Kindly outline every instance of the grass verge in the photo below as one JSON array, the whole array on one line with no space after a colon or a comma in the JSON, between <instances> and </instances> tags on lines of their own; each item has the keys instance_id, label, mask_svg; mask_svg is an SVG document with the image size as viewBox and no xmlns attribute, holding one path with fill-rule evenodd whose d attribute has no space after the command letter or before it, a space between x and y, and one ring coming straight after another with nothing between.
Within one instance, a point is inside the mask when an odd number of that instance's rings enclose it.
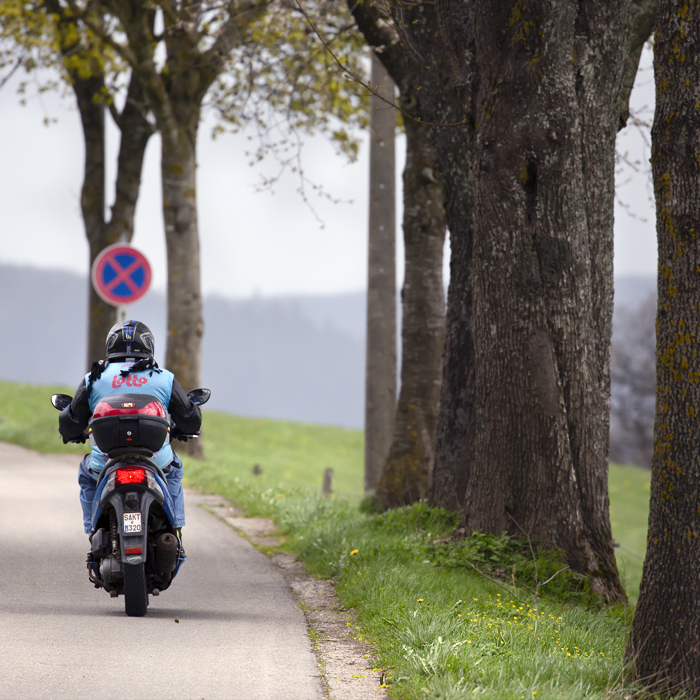
<instances>
[{"instance_id":1,"label":"grass verge","mask_svg":"<svg viewBox=\"0 0 700 700\"><path fill-rule=\"evenodd\" d=\"M340 601L355 608L365 636L376 644L379 661L387 671L391 696L409 699L432 698L443 700L480 696L499 699L550 698L602 698L637 694L623 682L622 657L632 611L619 608L598 610L590 604L584 583L563 573L545 587L536 607L531 592L516 583L514 599L510 575L530 585L554 572L559 562L549 554L538 553L536 580L532 560L523 544L498 538L474 538L462 543L447 539L455 524L454 515L419 504L380 515L363 514L356 506L361 490L362 433L326 427L247 419L208 412L205 419L206 461L185 460L187 480L191 486L223 495L244 508L247 514L272 517L287 535L284 547L300 555L311 573L336 580ZM37 387L0 382L0 439L45 452L84 452L83 446L63 446L55 431L57 415L48 400L50 393L68 390L60 387ZM645 536L649 473L632 468L611 466L610 485L613 534L622 545L617 554L630 592L637 592ZM349 498L323 497L319 494L323 468L335 468L335 489ZM472 564L491 577L500 577L508 592L472 569ZM254 462L262 465L262 476L250 474Z\"/></svg>"}]
</instances>

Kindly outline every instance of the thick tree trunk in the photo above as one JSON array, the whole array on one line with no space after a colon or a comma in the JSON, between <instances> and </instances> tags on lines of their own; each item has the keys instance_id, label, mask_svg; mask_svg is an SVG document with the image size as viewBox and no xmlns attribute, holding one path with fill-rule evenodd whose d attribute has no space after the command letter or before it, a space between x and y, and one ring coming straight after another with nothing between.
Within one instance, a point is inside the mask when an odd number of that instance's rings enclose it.
<instances>
[{"instance_id":1,"label":"thick tree trunk","mask_svg":"<svg viewBox=\"0 0 700 700\"><path fill-rule=\"evenodd\" d=\"M163 133L163 145L161 169L163 193L163 212L165 224L168 272L167 311L168 335L166 357L166 367L176 375L186 392L201 385L201 360L203 329L203 319L200 274L200 260L196 200L196 142L199 119L198 109L196 115L187 127ZM178 450L198 457L202 456L201 442L191 441L180 446Z\"/></svg>"},{"instance_id":2,"label":"thick tree trunk","mask_svg":"<svg viewBox=\"0 0 700 700\"><path fill-rule=\"evenodd\" d=\"M443 203L450 233L451 252L450 275L446 316L446 333L443 356L442 387L440 395L435 458L429 495L430 502L436 506L459 510L463 507L474 435L474 353L471 324L472 302L471 262L473 242L473 194L471 157L473 129L468 92L470 66L463 61L455 61L446 39L452 36L467 56L472 53L473 37L469 20L471 8L462 2L448 9L449 27L439 25L435 4L398 3L392 6L393 23L401 29L404 44L413 48L406 53L411 85L420 86L420 119L433 125L431 131L444 197Z\"/></svg>"},{"instance_id":3,"label":"thick tree trunk","mask_svg":"<svg viewBox=\"0 0 700 700\"><path fill-rule=\"evenodd\" d=\"M700 458L697 441L700 400L700 356L696 350L699 324L698 288L700 215L700 115L697 98L700 82L697 68L700 57L700 6L673 0L659 0L655 39L656 108L652 136L652 163L656 201L658 247L657 380L650 512L646 554L638 604L626 653L640 681L658 691L687 692L689 697L700 696L700 599L697 586L700 579Z\"/></svg>"},{"instance_id":4,"label":"thick tree trunk","mask_svg":"<svg viewBox=\"0 0 700 700\"><path fill-rule=\"evenodd\" d=\"M495 533L529 534L546 544L566 550L572 566L588 575L595 590L607 600L624 600L613 554L606 494L607 418L603 409L607 401L609 302L607 296L611 282L612 151L607 155L619 119L618 102L622 75L619 69L627 43L624 12L593 2L504 6L483 1L473 3L474 52L467 52L461 24L443 7L442 26L456 78L464 84L465 105L473 104L475 126L474 151L463 154L464 172L474 160L474 245L468 259L469 246L453 250L453 270L466 281L473 279L472 318L474 369L475 430L469 435L448 434L446 438L473 444L452 446L443 443L443 450L470 458L463 520L466 528ZM465 353L453 352L446 359L445 378L465 378ZM586 81L601 80L597 102ZM597 108L601 113L595 125L590 113ZM587 142L597 127L597 145ZM480 69L470 74L467 63L471 61Z\"/></svg>"},{"instance_id":5,"label":"thick tree trunk","mask_svg":"<svg viewBox=\"0 0 700 700\"><path fill-rule=\"evenodd\" d=\"M395 140L396 116L394 110L374 95L371 101L369 240L367 310L365 421L365 460L364 483L366 491L373 491L376 487L391 444L396 402L396 275L395 252ZM372 56L372 82L387 99L393 101L394 85L387 72L377 58Z\"/></svg>"},{"instance_id":6,"label":"thick tree trunk","mask_svg":"<svg viewBox=\"0 0 700 700\"><path fill-rule=\"evenodd\" d=\"M475 372L472 327L472 264L473 237L472 218L473 202L470 163L456 164L456 154L471 151L467 126L437 136L436 149L441 156L440 174L444 183L446 216L450 231L451 255L446 320L446 335L444 347L442 388L439 406L435 462L429 499L432 505L453 510L462 510L471 463L475 426L474 400ZM445 110L440 112L442 118L459 113Z\"/></svg>"},{"instance_id":7,"label":"thick tree trunk","mask_svg":"<svg viewBox=\"0 0 700 700\"><path fill-rule=\"evenodd\" d=\"M442 187L435 173L435 154L428 127L406 118L406 163L403 175L405 266L405 278L402 294L402 351L401 388L395 415L393 441L377 489L378 500L385 507L395 507L411 503L425 496L434 459L437 414L442 375L441 351L444 343L445 308L442 269L445 228Z\"/></svg>"}]
</instances>

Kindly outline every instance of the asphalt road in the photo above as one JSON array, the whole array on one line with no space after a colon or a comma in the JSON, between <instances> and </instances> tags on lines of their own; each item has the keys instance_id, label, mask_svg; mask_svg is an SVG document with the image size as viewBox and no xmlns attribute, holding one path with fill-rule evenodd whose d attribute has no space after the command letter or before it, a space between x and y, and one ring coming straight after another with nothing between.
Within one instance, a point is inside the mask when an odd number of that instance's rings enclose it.
<instances>
[{"instance_id":1,"label":"asphalt road","mask_svg":"<svg viewBox=\"0 0 700 700\"><path fill-rule=\"evenodd\" d=\"M307 634L304 616L274 565L222 522L196 505L195 498L188 495L184 540L188 557L171 588L151 601L146 618L126 618L122 597L114 599L89 583L84 561L89 542L83 533L77 482L77 457L45 456L0 442L0 699L66 698L99 698L103 700L172 699L318 700L322 698L318 667Z\"/></svg>"}]
</instances>

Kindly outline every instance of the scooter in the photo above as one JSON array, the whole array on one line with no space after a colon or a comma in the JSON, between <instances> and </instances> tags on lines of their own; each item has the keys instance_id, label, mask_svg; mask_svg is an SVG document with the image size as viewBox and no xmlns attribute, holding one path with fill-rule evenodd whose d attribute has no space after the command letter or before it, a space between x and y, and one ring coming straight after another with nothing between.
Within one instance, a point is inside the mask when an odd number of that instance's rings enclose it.
<instances>
[{"instance_id":1,"label":"scooter","mask_svg":"<svg viewBox=\"0 0 700 700\"><path fill-rule=\"evenodd\" d=\"M185 554L175 526L174 507L164 472L156 465L153 456L170 438L189 439L199 436L180 434L175 425L171 425L164 405L153 396L142 394L122 394L103 398L95 407L88 432L73 442L81 442L89 437L109 459L100 475L93 502L92 517L91 550L87 556L88 577L96 588L103 588L113 597L124 595L126 615L140 617L146 614L150 595L157 596L169 587L185 559ZM187 395L194 404L201 405L209 400L211 393L208 389L195 389ZM51 397L52 406L61 411L72 402L72 396L57 393Z\"/></svg>"}]
</instances>

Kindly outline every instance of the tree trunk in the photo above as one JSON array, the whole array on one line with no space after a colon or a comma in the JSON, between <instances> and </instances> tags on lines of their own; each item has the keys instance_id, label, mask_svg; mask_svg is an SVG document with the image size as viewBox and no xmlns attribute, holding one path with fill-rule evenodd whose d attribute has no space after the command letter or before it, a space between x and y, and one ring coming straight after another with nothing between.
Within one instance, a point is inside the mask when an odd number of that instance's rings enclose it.
<instances>
[{"instance_id":1,"label":"tree trunk","mask_svg":"<svg viewBox=\"0 0 700 700\"><path fill-rule=\"evenodd\" d=\"M700 599L697 594L700 577L700 458L696 439L700 401L700 358L696 349L700 314L698 291L700 212L700 114L697 101L700 22L700 7L675 0L659 0L655 39L656 110L652 132L652 164L656 201L659 264L658 283L655 444L652 465L651 496L647 548L639 599L626 652L638 679L655 690L700 696Z\"/></svg>"},{"instance_id":2,"label":"tree trunk","mask_svg":"<svg viewBox=\"0 0 700 700\"><path fill-rule=\"evenodd\" d=\"M109 244L124 240L129 243L133 238L136 206L140 188L143 163L146 147L155 130L146 117L147 109L141 84L132 73L125 104L121 114L115 115L121 134L117 171L115 202L112 207L110 220L107 233Z\"/></svg>"},{"instance_id":3,"label":"tree trunk","mask_svg":"<svg viewBox=\"0 0 700 700\"><path fill-rule=\"evenodd\" d=\"M464 173L474 161L474 246L467 260L468 246L453 249L453 270L463 283L473 278L472 317L476 416L475 431L469 435L446 434L447 440L473 441L473 445L442 444L442 450L470 457L463 521L466 528L497 534L526 532L544 544L566 550L572 567L587 574L594 589L606 600L624 600L613 553L607 504L607 418L601 406L607 403L609 320L607 295L611 287L612 150L607 154L619 120L618 107L622 60L627 41L625 12L594 2L505 6L486 2L473 3L474 52L468 57L461 26L443 7L442 25L456 78L464 87L465 104L475 119L474 150L462 155ZM445 377L452 381L469 375L464 363L469 352L452 352L446 357ZM600 82L596 95L586 83L592 77ZM459 228L448 207L448 226ZM595 126L590 114L597 109L601 113ZM592 144L589 137L595 128L601 129ZM466 61L479 67L470 74ZM464 384L449 387L456 395Z\"/></svg>"},{"instance_id":4,"label":"tree trunk","mask_svg":"<svg viewBox=\"0 0 700 700\"><path fill-rule=\"evenodd\" d=\"M168 338L166 356L166 367L176 375L186 392L201 386L201 360L203 329L203 320L200 275L200 262L196 199L196 142L200 111L194 109L195 113L188 126L171 131L161 130L163 138L162 162L161 167L163 194L163 209L166 237L168 272L167 310ZM204 456L200 441L191 441L181 445L177 450L199 457Z\"/></svg>"},{"instance_id":5,"label":"tree trunk","mask_svg":"<svg viewBox=\"0 0 700 700\"><path fill-rule=\"evenodd\" d=\"M391 6L394 23L401 31L404 45L412 46L406 57L410 78L407 82L419 88L420 116L423 121L433 124L431 134L435 149L437 167L443 187L443 205L450 233L451 255L441 389L439 404L435 458L429 494L431 505L457 510L463 507L474 435L474 353L471 323L472 292L471 263L473 243L473 194L471 158L473 127L468 96L469 66L463 61L455 61L448 48L447 40L457 41L466 55L472 53L473 36L470 27L470 7L463 3L453 5L447 12L450 22L439 24L435 4L397 3Z\"/></svg>"},{"instance_id":6,"label":"tree trunk","mask_svg":"<svg viewBox=\"0 0 700 700\"><path fill-rule=\"evenodd\" d=\"M85 170L81 200L81 208L90 251L90 269L97 255L106 247L122 240L129 242L133 238L135 209L140 187L142 166L146 146L153 130L144 115L142 89L135 77L130 82L125 107L118 119L121 135L118 163L115 201L110 222L105 222L105 173L104 106L95 102L95 96L101 96L105 81L100 77L82 79L73 74L73 89L77 100L85 141ZM102 300L95 291L89 278L87 369L94 361L105 358L105 342L108 332L117 319L116 308Z\"/></svg>"},{"instance_id":7,"label":"tree trunk","mask_svg":"<svg viewBox=\"0 0 700 700\"><path fill-rule=\"evenodd\" d=\"M90 270L96 257L105 246L105 150L104 127L104 107L93 100L94 96L100 93L105 84L101 78L95 77L86 79L74 79L73 88L77 101L83 129L85 149L85 167L81 198L81 208L89 250ZM104 358L107 333L116 320L116 309L102 300L94 290L90 275L88 279L89 291L87 362L88 371L94 361Z\"/></svg>"},{"instance_id":8,"label":"tree trunk","mask_svg":"<svg viewBox=\"0 0 700 700\"><path fill-rule=\"evenodd\" d=\"M369 249L368 270L365 420L365 491L375 490L391 446L396 400L396 293L395 248L395 161L394 152L396 119L395 110L374 95L371 102ZM372 82L387 99L393 101L394 84L379 60L373 54L372 65Z\"/></svg>"},{"instance_id":9,"label":"tree trunk","mask_svg":"<svg viewBox=\"0 0 700 700\"><path fill-rule=\"evenodd\" d=\"M445 308L442 268L445 228L442 187L435 173L435 152L430 140L429 127L406 118L406 163L403 175L405 266L405 278L402 294L402 351L401 388L395 415L393 441L377 489L378 499L384 508L409 504L425 496L434 458L438 403L442 378L442 364L441 353L444 342Z\"/></svg>"},{"instance_id":10,"label":"tree trunk","mask_svg":"<svg viewBox=\"0 0 700 700\"><path fill-rule=\"evenodd\" d=\"M441 161L440 171L445 191L445 210L450 232L451 254L442 378L442 388L439 405L435 465L433 471L429 501L434 506L460 511L463 507L470 467L475 427L474 399L475 373L472 327L472 273L473 227L472 223L473 203L470 162L457 164L457 154L470 153L468 126L437 136L436 149ZM444 122L446 117L459 115L455 110L439 112Z\"/></svg>"},{"instance_id":11,"label":"tree trunk","mask_svg":"<svg viewBox=\"0 0 700 700\"><path fill-rule=\"evenodd\" d=\"M171 3L159 6L164 27L159 37L154 36L156 5L142 1L126 3L107 0L106 4L119 19L129 43L128 60L141 85L162 137L162 155L161 166L164 216L168 262L168 335L166 362L186 390L199 387L201 379L201 352L203 327L196 197L196 142L202 104L209 88L226 67L226 62L233 49L247 39L251 25L263 16L269 3L259 0L239 6L232 4L221 12L214 24L206 22L207 9L198 5ZM202 457L201 441L186 443L180 450ZM161 38L165 44L165 64L160 68L154 51Z\"/></svg>"},{"instance_id":12,"label":"tree trunk","mask_svg":"<svg viewBox=\"0 0 700 700\"><path fill-rule=\"evenodd\" d=\"M575 73L581 128L580 145L590 261L591 324L591 355L587 374L581 376L582 390L586 392L586 402L569 407L571 444L586 536L601 565L600 571L616 570L609 515L608 468L610 417L610 356L612 336L615 162L616 133L622 124L629 97L626 80L630 64L639 65L638 44L643 45L646 20L641 20L638 13L634 22L628 21L630 6L625 9L613 4L602 4L596 8L593 3L584 3L575 32L575 50L577 58ZM605 57L620 64L616 70L611 70ZM636 6L648 5L647 0L641 0ZM611 34L611 27L621 35ZM620 26L629 27L623 32Z\"/></svg>"}]
</instances>

